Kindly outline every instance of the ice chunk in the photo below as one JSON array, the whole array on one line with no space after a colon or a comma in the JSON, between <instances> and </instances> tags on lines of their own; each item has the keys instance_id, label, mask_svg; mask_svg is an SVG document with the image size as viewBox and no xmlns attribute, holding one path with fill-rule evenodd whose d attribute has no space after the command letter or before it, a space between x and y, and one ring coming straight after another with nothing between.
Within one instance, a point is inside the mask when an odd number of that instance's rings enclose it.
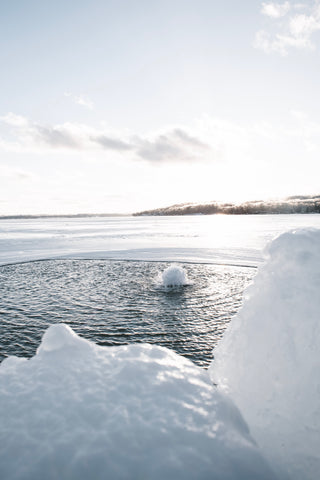
<instances>
[{"instance_id":1,"label":"ice chunk","mask_svg":"<svg viewBox=\"0 0 320 480\"><path fill-rule=\"evenodd\" d=\"M267 249L268 261L258 272L253 284L247 290L243 307L231 323L224 337L214 351L215 358L210 370L211 378L218 384L220 389L228 393L240 409L249 425L252 434L272 464L276 465L283 478L311 480L318 480L320 470L320 355L320 230L309 229L286 233L274 240Z\"/></svg>"},{"instance_id":2,"label":"ice chunk","mask_svg":"<svg viewBox=\"0 0 320 480\"><path fill-rule=\"evenodd\" d=\"M46 480L133 479L205 480L209 479L270 480L275 478L251 438L246 425L236 407L213 386L206 371L167 349L146 344L117 347L99 347L78 337L72 330L64 325L52 325L45 334L37 355L26 362L9 362L8 369L4 361L0 367L0 479Z\"/></svg>"},{"instance_id":3,"label":"ice chunk","mask_svg":"<svg viewBox=\"0 0 320 480\"><path fill-rule=\"evenodd\" d=\"M73 347L73 349L80 349L82 354L84 350L91 348L91 343L81 338L68 326L64 324L53 324L44 334L41 343L36 352L39 354L46 352L51 352L65 349L69 347Z\"/></svg>"}]
</instances>

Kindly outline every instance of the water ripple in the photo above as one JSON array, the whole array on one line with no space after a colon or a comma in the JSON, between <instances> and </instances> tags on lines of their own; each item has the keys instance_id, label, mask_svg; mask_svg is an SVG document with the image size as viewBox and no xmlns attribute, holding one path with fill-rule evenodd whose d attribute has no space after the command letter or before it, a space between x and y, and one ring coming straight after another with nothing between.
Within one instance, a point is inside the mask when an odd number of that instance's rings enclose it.
<instances>
[{"instance_id":1,"label":"water ripple","mask_svg":"<svg viewBox=\"0 0 320 480\"><path fill-rule=\"evenodd\" d=\"M0 268L0 319L1 323L0 342L1 347L0 360L9 355L29 357L34 355L44 331L51 323L63 322L69 325L79 334L101 345L110 346L142 342L152 343L170 348L203 366L207 366L212 357L212 350L222 335L230 319L238 310L241 304L243 291L255 274L255 270L250 268L195 264L183 265L192 284L170 290L159 287L156 280L159 273L171 264L166 263L114 261L106 260L51 260L4 266Z\"/></svg>"}]
</instances>

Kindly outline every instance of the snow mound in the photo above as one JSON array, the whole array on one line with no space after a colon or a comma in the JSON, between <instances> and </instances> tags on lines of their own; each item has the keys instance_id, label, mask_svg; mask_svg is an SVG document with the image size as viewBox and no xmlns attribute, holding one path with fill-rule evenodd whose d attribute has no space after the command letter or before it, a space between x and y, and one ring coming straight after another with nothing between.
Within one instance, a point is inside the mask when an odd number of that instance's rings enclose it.
<instances>
[{"instance_id":1,"label":"snow mound","mask_svg":"<svg viewBox=\"0 0 320 480\"><path fill-rule=\"evenodd\" d=\"M191 283L188 279L186 271L182 267L175 265L171 265L163 271L160 277L160 284L166 288L179 287L187 285Z\"/></svg>"},{"instance_id":2,"label":"snow mound","mask_svg":"<svg viewBox=\"0 0 320 480\"><path fill-rule=\"evenodd\" d=\"M207 372L167 349L146 344L117 347L101 347L78 337L66 324L52 325L46 332L36 355L30 361L11 357L3 361L0 367L0 479L86 480L91 479L154 479L185 480L218 479L270 480L274 477L251 437L247 427L236 407L212 385Z\"/></svg>"},{"instance_id":3,"label":"snow mound","mask_svg":"<svg viewBox=\"0 0 320 480\"><path fill-rule=\"evenodd\" d=\"M272 465L278 469L282 478L313 480L319 479L320 466L320 321L320 230L309 229L285 233L274 240L267 249L268 262L259 271L252 284L246 291L244 305L229 326L224 337L214 351L214 360L210 368L211 377L223 392L227 392L240 409L249 425L251 433Z\"/></svg>"},{"instance_id":4,"label":"snow mound","mask_svg":"<svg viewBox=\"0 0 320 480\"><path fill-rule=\"evenodd\" d=\"M86 340L81 338L68 326L64 324L53 324L44 334L41 343L37 350L37 353L40 354L43 352L52 352L70 348L74 350L78 349L82 352L84 350L92 349L92 345Z\"/></svg>"}]
</instances>

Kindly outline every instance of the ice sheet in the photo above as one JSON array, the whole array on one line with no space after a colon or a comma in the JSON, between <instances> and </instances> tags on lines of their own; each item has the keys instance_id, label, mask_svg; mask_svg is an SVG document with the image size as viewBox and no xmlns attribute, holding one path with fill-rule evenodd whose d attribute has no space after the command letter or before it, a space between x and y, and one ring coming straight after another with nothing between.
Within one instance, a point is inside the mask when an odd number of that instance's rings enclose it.
<instances>
[{"instance_id":1,"label":"ice sheet","mask_svg":"<svg viewBox=\"0 0 320 480\"><path fill-rule=\"evenodd\" d=\"M104 258L134 260L177 261L186 262L257 266L263 262L262 250L269 241L280 233L293 228L308 226L320 226L320 215L267 215L233 216L214 215L210 216L158 217L109 217L34 219L0 220L0 265L24 261L62 257L73 258Z\"/></svg>"}]
</instances>

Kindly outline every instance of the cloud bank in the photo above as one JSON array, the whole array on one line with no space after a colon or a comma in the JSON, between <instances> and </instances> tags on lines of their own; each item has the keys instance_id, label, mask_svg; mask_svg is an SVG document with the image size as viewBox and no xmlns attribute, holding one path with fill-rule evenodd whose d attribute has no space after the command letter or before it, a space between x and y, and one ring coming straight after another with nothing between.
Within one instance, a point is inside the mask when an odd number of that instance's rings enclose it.
<instances>
[{"instance_id":1,"label":"cloud bank","mask_svg":"<svg viewBox=\"0 0 320 480\"><path fill-rule=\"evenodd\" d=\"M31 121L24 117L10 113L0 118L0 150L7 152L38 154L56 153L64 155L82 153L99 156L102 161L122 159L129 163L136 162L152 165L176 165L215 164L220 165L224 163L237 164L241 162L247 163L258 154L265 157L269 151L269 161L273 156L272 145L276 144L280 147L293 142L306 153L320 152L320 124L299 111L292 111L291 120L285 125L273 125L266 123L244 125L215 118L204 116L191 126L168 127L158 131L141 135L125 133L87 125L68 122L57 125L44 125Z\"/></svg>"},{"instance_id":2,"label":"cloud bank","mask_svg":"<svg viewBox=\"0 0 320 480\"><path fill-rule=\"evenodd\" d=\"M23 117L9 112L6 116L0 117L0 121L11 128L15 140L7 145L9 149L39 151L44 149L55 150L59 149L66 150L110 151L119 154L131 154L132 158L153 163L178 162L188 162L205 160L209 155L215 159L215 153L212 147L200 138L192 134L185 128L170 127L164 131L144 136L128 136L91 127L87 125L70 123L49 126L32 122Z\"/></svg>"},{"instance_id":3,"label":"cloud bank","mask_svg":"<svg viewBox=\"0 0 320 480\"><path fill-rule=\"evenodd\" d=\"M264 16L269 18L270 22L268 30L259 30L256 34L254 42L255 48L260 49L267 53L275 52L283 56L288 54L290 49L303 50L312 50L316 48L312 38L317 31L320 30L320 6L318 1L297 3L287 1L283 3L262 3L261 12Z\"/></svg>"}]
</instances>

